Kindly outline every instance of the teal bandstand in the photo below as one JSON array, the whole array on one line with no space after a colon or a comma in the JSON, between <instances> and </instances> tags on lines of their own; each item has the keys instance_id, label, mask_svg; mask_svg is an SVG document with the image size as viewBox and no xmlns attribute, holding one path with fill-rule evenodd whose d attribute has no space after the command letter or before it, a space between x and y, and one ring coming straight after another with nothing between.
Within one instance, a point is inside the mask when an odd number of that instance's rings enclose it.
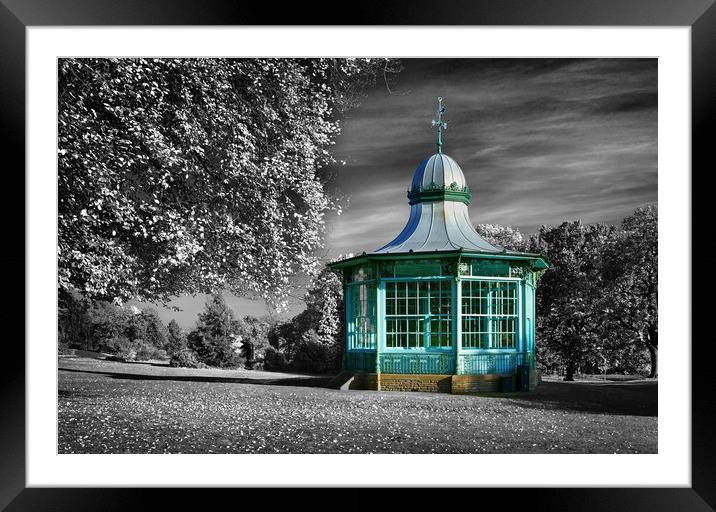
<instances>
[{"instance_id":1,"label":"teal bandstand","mask_svg":"<svg viewBox=\"0 0 716 512\"><path fill-rule=\"evenodd\" d=\"M530 390L536 386L535 349L535 296L538 273L548 268L548 261L541 255L508 250L490 243L479 235L471 222L468 209L473 196L457 161L442 152L442 132L448 125L443 119L445 109L440 98L437 119L432 122L438 132L438 151L417 165L407 196L410 210L408 221L396 238L375 251L331 263L331 267L341 272L344 285L346 333L343 370L354 375L349 387L363 389L468 393Z\"/></svg>"}]
</instances>

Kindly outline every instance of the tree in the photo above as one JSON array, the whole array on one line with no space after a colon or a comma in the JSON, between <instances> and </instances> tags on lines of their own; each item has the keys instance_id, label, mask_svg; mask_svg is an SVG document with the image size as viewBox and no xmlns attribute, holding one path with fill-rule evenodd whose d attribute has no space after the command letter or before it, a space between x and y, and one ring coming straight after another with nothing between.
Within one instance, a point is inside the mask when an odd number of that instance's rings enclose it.
<instances>
[{"instance_id":1,"label":"tree","mask_svg":"<svg viewBox=\"0 0 716 512\"><path fill-rule=\"evenodd\" d=\"M187 342L186 335L175 320L173 318L167 326L167 352L172 355L186 348L187 346Z\"/></svg>"},{"instance_id":2,"label":"tree","mask_svg":"<svg viewBox=\"0 0 716 512\"><path fill-rule=\"evenodd\" d=\"M650 359L650 377L657 377L658 371L658 212L656 203L639 208L622 222L622 230L605 253L604 276L608 286L608 292L604 294L603 311L613 328L625 331L626 338L648 351Z\"/></svg>"},{"instance_id":3,"label":"tree","mask_svg":"<svg viewBox=\"0 0 716 512\"><path fill-rule=\"evenodd\" d=\"M253 369L262 364L264 353L269 344L268 340L269 324L253 316L247 315L236 322L236 330L240 344L240 353L245 362L245 368L249 369Z\"/></svg>"},{"instance_id":4,"label":"tree","mask_svg":"<svg viewBox=\"0 0 716 512\"><path fill-rule=\"evenodd\" d=\"M58 217L58 257L60 290L77 289L90 299L120 302L127 300L166 301L179 294L214 293L225 289L237 294L257 294L281 309L293 276L315 270L320 261L314 252L323 245L324 213L336 205L324 190L325 168L333 159L330 148L339 132L340 112L352 106L375 77L397 71L394 61L382 59L63 59L59 60Z\"/></svg>"},{"instance_id":5,"label":"tree","mask_svg":"<svg viewBox=\"0 0 716 512\"><path fill-rule=\"evenodd\" d=\"M519 229L508 226L504 226L493 224L478 224L474 227L478 233L491 244L510 250L519 251L527 251L527 242Z\"/></svg>"},{"instance_id":6,"label":"tree","mask_svg":"<svg viewBox=\"0 0 716 512\"><path fill-rule=\"evenodd\" d=\"M133 325L134 313L126 309L107 302L95 302L87 313L87 320L90 327L90 338L92 341L91 350L111 350L115 345L120 340L126 343L130 342L137 337L137 332L136 325Z\"/></svg>"},{"instance_id":7,"label":"tree","mask_svg":"<svg viewBox=\"0 0 716 512\"><path fill-rule=\"evenodd\" d=\"M315 328L316 334L327 342L331 343L341 336L343 327L343 288L340 276L335 270L325 267L313 280L311 286L307 291L304 299L308 309L316 314L316 323Z\"/></svg>"},{"instance_id":8,"label":"tree","mask_svg":"<svg viewBox=\"0 0 716 512\"><path fill-rule=\"evenodd\" d=\"M145 334L144 339L146 342L159 349L166 349L168 341L167 338L168 334L166 326L163 323L157 311L152 308L144 308L141 313L141 316L145 324Z\"/></svg>"},{"instance_id":9,"label":"tree","mask_svg":"<svg viewBox=\"0 0 716 512\"><path fill-rule=\"evenodd\" d=\"M199 316L195 329L191 331L187 337L188 347L195 351L202 362L210 366L225 367L236 367L240 362L240 357L235 343L236 329L233 313L220 294L214 294L207 300L204 310Z\"/></svg>"},{"instance_id":10,"label":"tree","mask_svg":"<svg viewBox=\"0 0 716 512\"><path fill-rule=\"evenodd\" d=\"M599 309L601 295L604 289L602 279L602 255L607 245L615 234L615 228L602 224L584 225L579 221L563 223L555 227L542 226L537 236L532 238L532 251L544 253L549 259L551 266L540 279L537 296L537 328L539 333L538 358L544 356L565 367L565 380L572 380L576 369L582 365L596 366L600 364L599 350L602 340L604 322L602 313Z\"/></svg>"},{"instance_id":11,"label":"tree","mask_svg":"<svg viewBox=\"0 0 716 512\"><path fill-rule=\"evenodd\" d=\"M304 297L307 306L305 310L286 322L278 323L271 327L267 335L269 343L273 349L272 354L278 352L292 370L326 373L339 369L344 346L344 312L342 283L338 274L333 270L326 267L314 277L310 286Z\"/></svg>"},{"instance_id":12,"label":"tree","mask_svg":"<svg viewBox=\"0 0 716 512\"><path fill-rule=\"evenodd\" d=\"M59 344L71 347L80 347L86 350L91 350L95 349L92 337L92 327L88 315L90 309L92 304L76 291L60 293L58 299L58 340Z\"/></svg>"},{"instance_id":13,"label":"tree","mask_svg":"<svg viewBox=\"0 0 716 512\"><path fill-rule=\"evenodd\" d=\"M324 372L339 368L344 349L344 314L343 289L342 281L339 273L332 269L325 267L315 278L305 296L308 311L314 322L304 333L302 340L311 340L323 344L328 355L328 361L332 360L332 364L326 364ZM315 336L306 334L309 330L315 332Z\"/></svg>"}]
</instances>

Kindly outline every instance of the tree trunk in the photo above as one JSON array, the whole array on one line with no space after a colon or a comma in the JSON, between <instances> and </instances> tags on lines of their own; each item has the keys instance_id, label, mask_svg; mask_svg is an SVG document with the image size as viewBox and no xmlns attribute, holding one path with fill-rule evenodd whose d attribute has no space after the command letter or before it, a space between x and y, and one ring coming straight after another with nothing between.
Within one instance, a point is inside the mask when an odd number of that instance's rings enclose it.
<instances>
[{"instance_id":1,"label":"tree trunk","mask_svg":"<svg viewBox=\"0 0 716 512\"><path fill-rule=\"evenodd\" d=\"M651 327L647 329L646 336L646 343L648 351L649 351L651 367L650 371L649 378L656 378L658 375L658 332L655 328Z\"/></svg>"},{"instance_id":2,"label":"tree trunk","mask_svg":"<svg viewBox=\"0 0 716 512\"><path fill-rule=\"evenodd\" d=\"M574 371L575 369L573 363L568 363L566 367L566 374L563 380L566 381L574 381Z\"/></svg>"},{"instance_id":3,"label":"tree trunk","mask_svg":"<svg viewBox=\"0 0 716 512\"><path fill-rule=\"evenodd\" d=\"M652 345L647 346L649 353L650 357L651 367L650 371L649 378L656 378L658 375L657 366L658 358L657 360L658 352L658 348Z\"/></svg>"}]
</instances>

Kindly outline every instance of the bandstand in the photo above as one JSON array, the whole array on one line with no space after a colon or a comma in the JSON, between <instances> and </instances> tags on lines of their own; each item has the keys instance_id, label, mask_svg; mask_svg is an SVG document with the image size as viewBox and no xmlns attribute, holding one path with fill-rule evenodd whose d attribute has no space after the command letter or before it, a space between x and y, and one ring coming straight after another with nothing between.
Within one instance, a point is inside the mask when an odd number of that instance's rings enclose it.
<instances>
[{"instance_id":1,"label":"bandstand","mask_svg":"<svg viewBox=\"0 0 716 512\"><path fill-rule=\"evenodd\" d=\"M411 208L407 224L394 240L374 251L331 263L343 275L346 319L346 347L342 369L353 374L352 388L367 389L467 393L531 390L538 384L535 363L535 308L536 274L549 267L546 258L537 254L510 251L487 242L474 229L468 210L472 195L460 166L442 151L442 131L448 126L442 117L445 111L440 99L437 121L432 121L438 132L438 151L418 164L407 197Z\"/></svg>"}]
</instances>

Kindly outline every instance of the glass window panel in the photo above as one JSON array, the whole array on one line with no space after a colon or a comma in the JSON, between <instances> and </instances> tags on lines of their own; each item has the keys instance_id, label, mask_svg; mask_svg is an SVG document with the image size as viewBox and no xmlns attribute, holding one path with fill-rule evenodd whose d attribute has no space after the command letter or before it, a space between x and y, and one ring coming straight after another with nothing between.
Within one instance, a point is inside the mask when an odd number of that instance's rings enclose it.
<instances>
[{"instance_id":1,"label":"glass window panel","mask_svg":"<svg viewBox=\"0 0 716 512\"><path fill-rule=\"evenodd\" d=\"M411 297L408 299L407 306L407 314L410 315L417 315L418 313L418 304L419 300L417 298Z\"/></svg>"},{"instance_id":2,"label":"glass window panel","mask_svg":"<svg viewBox=\"0 0 716 512\"><path fill-rule=\"evenodd\" d=\"M442 348L451 346L451 334L450 327L452 287L450 280L437 280L435 281L420 281L390 282L386 288L386 346L393 348L410 348L414 349L431 348ZM388 299L391 293L395 294L393 299Z\"/></svg>"},{"instance_id":3,"label":"glass window panel","mask_svg":"<svg viewBox=\"0 0 716 512\"><path fill-rule=\"evenodd\" d=\"M350 287L351 301L351 313L350 324L348 328L349 343L349 347L353 349L375 349L376 329L375 319L376 309L376 298L377 290L375 284L359 284Z\"/></svg>"},{"instance_id":4,"label":"glass window panel","mask_svg":"<svg viewBox=\"0 0 716 512\"><path fill-rule=\"evenodd\" d=\"M516 347L517 283L500 281L479 280L479 281L462 281L462 343L464 348L496 348L511 349Z\"/></svg>"}]
</instances>

